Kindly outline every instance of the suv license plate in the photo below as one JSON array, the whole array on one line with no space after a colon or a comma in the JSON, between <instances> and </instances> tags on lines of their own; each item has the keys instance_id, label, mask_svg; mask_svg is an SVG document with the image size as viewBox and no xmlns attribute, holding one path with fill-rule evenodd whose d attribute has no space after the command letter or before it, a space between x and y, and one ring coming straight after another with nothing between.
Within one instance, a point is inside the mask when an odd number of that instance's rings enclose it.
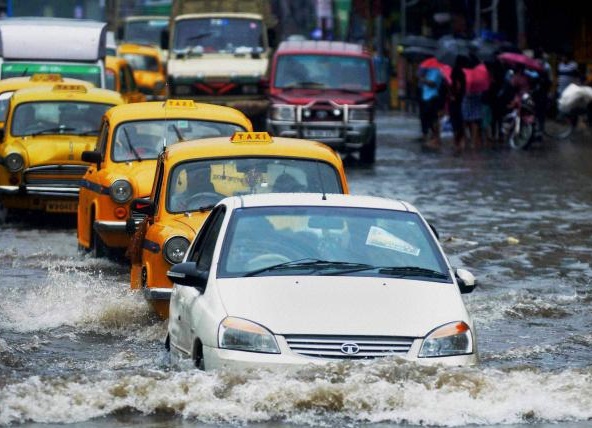
<instances>
[{"instance_id":1,"label":"suv license plate","mask_svg":"<svg viewBox=\"0 0 592 428\"><path fill-rule=\"evenodd\" d=\"M77 213L77 201L50 201L52 202L47 202L46 207L46 212L61 213Z\"/></svg>"},{"instance_id":2,"label":"suv license plate","mask_svg":"<svg viewBox=\"0 0 592 428\"><path fill-rule=\"evenodd\" d=\"M304 133L305 138L335 138L339 136L339 132L338 130L326 129L328 130L322 129L311 129L309 130L305 130Z\"/></svg>"}]
</instances>

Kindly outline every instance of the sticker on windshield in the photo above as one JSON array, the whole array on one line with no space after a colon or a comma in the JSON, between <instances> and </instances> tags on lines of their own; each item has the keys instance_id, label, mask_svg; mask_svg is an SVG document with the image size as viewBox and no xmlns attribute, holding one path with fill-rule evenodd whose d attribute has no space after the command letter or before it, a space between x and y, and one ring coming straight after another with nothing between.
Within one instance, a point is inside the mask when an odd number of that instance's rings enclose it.
<instances>
[{"instance_id":1,"label":"sticker on windshield","mask_svg":"<svg viewBox=\"0 0 592 428\"><path fill-rule=\"evenodd\" d=\"M415 256L419 256L420 252L420 249L415 247L407 242L393 235L380 227L375 226L371 226L366 241L366 245L369 245L396 251Z\"/></svg>"}]
</instances>

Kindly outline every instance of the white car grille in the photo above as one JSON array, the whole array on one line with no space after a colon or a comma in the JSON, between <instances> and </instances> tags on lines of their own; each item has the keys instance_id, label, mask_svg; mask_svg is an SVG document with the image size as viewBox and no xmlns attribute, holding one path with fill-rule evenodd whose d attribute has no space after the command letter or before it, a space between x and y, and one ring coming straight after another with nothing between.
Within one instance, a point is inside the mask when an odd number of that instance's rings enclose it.
<instances>
[{"instance_id":1,"label":"white car grille","mask_svg":"<svg viewBox=\"0 0 592 428\"><path fill-rule=\"evenodd\" d=\"M296 353L307 356L329 359L369 359L385 357L393 355L403 356L407 354L415 338L407 337L375 336L317 336L295 335L286 335L285 338L291 350Z\"/></svg>"}]
</instances>

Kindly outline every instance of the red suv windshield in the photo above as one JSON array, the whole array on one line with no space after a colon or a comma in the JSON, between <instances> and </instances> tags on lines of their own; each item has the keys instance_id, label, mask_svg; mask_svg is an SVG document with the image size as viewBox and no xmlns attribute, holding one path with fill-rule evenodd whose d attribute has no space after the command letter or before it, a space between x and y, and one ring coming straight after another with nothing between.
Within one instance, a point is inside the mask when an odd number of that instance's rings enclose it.
<instances>
[{"instance_id":1,"label":"red suv windshield","mask_svg":"<svg viewBox=\"0 0 592 428\"><path fill-rule=\"evenodd\" d=\"M274 83L275 88L333 89L338 90L372 91L371 69L369 60L365 58L349 56L303 54L301 55L282 55L278 57L277 62Z\"/></svg>"}]
</instances>

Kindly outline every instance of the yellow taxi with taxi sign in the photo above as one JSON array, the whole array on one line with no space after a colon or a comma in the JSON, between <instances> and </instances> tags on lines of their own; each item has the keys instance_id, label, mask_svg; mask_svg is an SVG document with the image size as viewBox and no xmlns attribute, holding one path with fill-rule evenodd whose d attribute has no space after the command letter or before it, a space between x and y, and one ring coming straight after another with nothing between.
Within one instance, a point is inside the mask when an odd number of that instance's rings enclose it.
<instances>
[{"instance_id":1,"label":"yellow taxi with taxi sign","mask_svg":"<svg viewBox=\"0 0 592 428\"><path fill-rule=\"evenodd\" d=\"M9 213L13 210L36 210L61 213L76 213L80 181L89 165L81 159L82 151L91 149L96 143L101 117L108 109L123 102L121 95L113 91L89 87L85 85L66 83L58 83L52 86L45 86L16 90L10 98L7 117L4 130L0 131L2 138L0 145L0 202Z\"/></svg>"},{"instance_id":2,"label":"yellow taxi with taxi sign","mask_svg":"<svg viewBox=\"0 0 592 428\"><path fill-rule=\"evenodd\" d=\"M80 79L66 78L59 74L47 73L39 73L29 76L13 77L0 80L0 129L3 129L8 107L9 99L16 90L33 87L42 86L52 86L58 83L63 83L84 85L88 87L95 87L92 83Z\"/></svg>"},{"instance_id":3,"label":"yellow taxi with taxi sign","mask_svg":"<svg viewBox=\"0 0 592 428\"><path fill-rule=\"evenodd\" d=\"M157 158L166 146L183 141L209 137L229 136L238 131L252 131L252 124L244 114L232 108L208 104L200 104L190 100L167 100L120 105L111 109L104 115L96 148L82 153L82 159L91 163L83 178L79 198L77 228L78 244L81 249L92 252L94 256L115 256L127 248L131 237L126 231L126 220L130 215L129 207L131 199L148 196L153 182Z\"/></svg>"},{"instance_id":4,"label":"yellow taxi with taxi sign","mask_svg":"<svg viewBox=\"0 0 592 428\"><path fill-rule=\"evenodd\" d=\"M160 50L152 45L147 45L132 43L123 43L118 48L118 55L125 59L129 63L133 70L134 77L139 90L146 96L148 100L156 100L165 99L167 94L166 79L166 73Z\"/></svg>"},{"instance_id":5,"label":"yellow taxi with taxi sign","mask_svg":"<svg viewBox=\"0 0 592 428\"><path fill-rule=\"evenodd\" d=\"M134 199L131 207L133 215L145 215L145 219L138 227L128 250L131 261L131 288L142 290L146 298L160 317L167 318L172 283L166 275L171 266L182 261L189 244L216 203L227 196L261 193L320 192L325 193L348 193L348 186L341 157L330 147L314 141L281 137L272 137L266 132L237 132L231 137L211 138L168 146L158 159L154 183L149 198Z\"/></svg>"},{"instance_id":6,"label":"yellow taxi with taxi sign","mask_svg":"<svg viewBox=\"0 0 592 428\"><path fill-rule=\"evenodd\" d=\"M108 55L105 62L106 72L106 88L119 92L127 103L145 102L147 98L139 89L135 79L132 67L129 64L124 58Z\"/></svg>"}]
</instances>

